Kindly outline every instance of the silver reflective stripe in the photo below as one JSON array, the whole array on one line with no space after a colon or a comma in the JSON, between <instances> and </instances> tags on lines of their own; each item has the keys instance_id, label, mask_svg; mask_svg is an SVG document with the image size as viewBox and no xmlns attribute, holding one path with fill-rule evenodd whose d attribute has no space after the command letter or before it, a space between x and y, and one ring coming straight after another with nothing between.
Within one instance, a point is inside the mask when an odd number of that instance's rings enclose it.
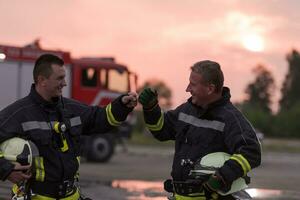
<instances>
[{"instance_id":1,"label":"silver reflective stripe","mask_svg":"<svg viewBox=\"0 0 300 200\"><path fill-rule=\"evenodd\" d=\"M184 113L180 112L178 118L179 120L195 126L198 127L209 128L220 131L223 131L225 126L225 123L219 121L211 120L200 119L193 116L192 115L188 115Z\"/></svg>"},{"instance_id":2,"label":"silver reflective stripe","mask_svg":"<svg viewBox=\"0 0 300 200\"><path fill-rule=\"evenodd\" d=\"M32 130L35 129L50 130L50 127L47 122L43 121L27 121L29 122L25 122L21 124L24 131Z\"/></svg>"},{"instance_id":3,"label":"silver reflective stripe","mask_svg":"<svg viewBox=\"0 0 300 200\"><path fill-rule=\"evenodd\" d=\"M81 120L79 116L75 117L70 119L71 127L81 125Z\"/></svg>"},{"instance_id":4,"label":"silver reflective stripe","mask_svg":"<svg viewBox=\"0 0 300 200\"><path fill-rule=\"evenodd\" d=\"M46 130L50 130L56 122L55 121L51 121L50 125L48 122L42 121L29 121L27 122L23 122L22 125L23 131L27 131L37 129ZM81 120L79 116L78 116L70 119L71 127L81 125Z\"/></svg>"}]
</instances>

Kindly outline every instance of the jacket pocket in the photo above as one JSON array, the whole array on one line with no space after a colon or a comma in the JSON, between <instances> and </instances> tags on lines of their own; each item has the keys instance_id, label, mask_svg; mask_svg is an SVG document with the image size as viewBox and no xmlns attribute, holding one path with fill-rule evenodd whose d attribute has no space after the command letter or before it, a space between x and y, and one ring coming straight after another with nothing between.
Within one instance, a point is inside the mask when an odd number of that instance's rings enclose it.
<instances>
[{"instance_id":1,"label":"jacket pocket","mask_svg":"<svg viewBox=\"0 0 300 200\"><path fill-rule=\"evenodd\" d=\"M214 143L214 139L216 138L218 134L217 131L207 129L203 128L193 128L193 129L189 135L188 133L188 138L192 143L193 147L195 145L199 145L205 147L206 147L213 144Z\"/></svg>"},{"instance_id":2,"label":"jacket pocket","mask_svg":"<svg viewBox=\"0 0 300 200\"><path fill-rule=\"evenodd\" d=\"M81 133L81 127L79 126L75 126L77 127L71 127L69 131L69 132L72 138L73 137L80 137Z\"/></svg>"},{"instance_id":3,"label":"jacket pocket","mask_svg":"<svg viewBox=\"0 0 300 200\"><path fill-rule=\"evenodd\" d=\"M36 145L49 145L51 142L51 132L49 131L33 131L29 133L29 137L28 139L33 141Z\"/></svg>"}]
</instances>

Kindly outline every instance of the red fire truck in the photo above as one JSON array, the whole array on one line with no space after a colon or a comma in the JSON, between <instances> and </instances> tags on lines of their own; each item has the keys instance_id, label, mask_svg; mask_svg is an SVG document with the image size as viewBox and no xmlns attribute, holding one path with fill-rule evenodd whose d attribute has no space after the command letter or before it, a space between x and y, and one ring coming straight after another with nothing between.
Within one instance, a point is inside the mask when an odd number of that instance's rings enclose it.
<instances>
[{"instance_id":1,"label":"red fire truck","mask_svg":"<svg viewBox=\"0 0 300 200\"><path fill-rule=\"evenodd\" d=\"M90 105L104 106L122 93L135 90L137 82L137 77L134 73L130 72L126 66L115 62L113 57L105 58L85 58L73 59L69 52L49 50L42 49L37 41L32 44L22 47L9 46L5 45L0 45L0 93L2 94L0 100L0 109L1 109L20 98L28 95L31 85L33 81L32 74L34 62L41 54L48 53L54 54L62 58L65 62L67 86L64 88L63 95L80 101ZM88 161L105 162L110 159L114 152L115 144L121 137L130 135L132 124L131 123L133 116L129 116L129 119L113 134L98 134L87 137L82 137L82 154Z\"/></svg>"}]
</instances>

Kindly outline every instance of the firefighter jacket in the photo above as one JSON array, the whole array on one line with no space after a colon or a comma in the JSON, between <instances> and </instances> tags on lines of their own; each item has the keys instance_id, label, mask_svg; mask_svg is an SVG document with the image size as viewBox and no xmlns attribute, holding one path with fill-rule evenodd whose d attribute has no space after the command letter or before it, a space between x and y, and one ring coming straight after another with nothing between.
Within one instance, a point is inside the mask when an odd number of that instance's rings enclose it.
<instances>
[{"instance_id":1,"label":"firefighter jacket","mask_svg":"<svg viewBox=\"0 0 300 200\"><path fill-rule=\"evenodd\" d=\"M150 111L144 110L144 116L147 128L149 129L155 138L161 141L171 140L175 140L175 153L173 161L171 176L176 181L184 181L188 179L188 175L193 166L190 163L197 161L207 154L215 152L226 152L233 156L227 161L226 161L219 171L226 183L230 184L236 179L243 176L253 168L261 164L261 148L255 132L251 125L245 118L238 109L234 107L230 101L230 93L229 88L224 87L221 99L211 104L205 109L192 104L191 99L174 110L163 113L158 105Z\"/></svg>"},{"instance_id":2,"label":"firefighter jacket","mask_svg":"<svg viewBox=\"0 0 300 200\"><path fill-rule=\"evenodd\" d=\"M33 141L39 150L39 157L34 160L35 173L32 181L34 185L43 182L61 182L74 179L79 167L80 137L81 134L89 135L99 133L104 133L119 125L124 121L133 108L126 107L121 101L122 95L104 108L96 106L89 106L68 98L59 98L54 103L50 103L44 100L36 91L33 84L29 95L21 99L10 105L0 112L0 143L12 137L19 137ZM4 159L2 153L2 159L0 156L0 179L5 180L12 170L15 165ZM67 129L64 133L67 145L67 149L61 149L61 135L54 131L53 125L57 122L65 122Z\"/></svg>"}]
</instances>

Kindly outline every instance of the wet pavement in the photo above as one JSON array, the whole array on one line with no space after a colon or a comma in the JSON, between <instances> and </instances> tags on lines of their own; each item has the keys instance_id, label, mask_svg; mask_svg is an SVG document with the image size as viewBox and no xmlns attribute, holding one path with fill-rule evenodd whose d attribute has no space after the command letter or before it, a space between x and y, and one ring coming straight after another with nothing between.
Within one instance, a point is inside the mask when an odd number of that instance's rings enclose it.
<instances>
[{"instance_id":1,"label":"wet pavement","mask_svg":"<svg viewBox=\"0 0 300 200\"><path fill-rule=\"evenodd\" d=\"M95 200L99 199L112 200L166 200L168 195L163 189L161 181L151 181L129 180L116 180L110 183L98 183L90 186L86 188L82 188L83 191L89 193L89 197ZM248 188L246 190L254 200L300 200L300 191L295 191L267 189Z\"/></svg>"},{"instance_id":2,"label":"wet pavement","mask_svg":"<svg viewBox=\"0 0 300 200\"><path fill-rule=\"evenodd\" d=\"M170 169L173 156L173 149L169 148L130 146L127 152L123 152L122 149L117 149L117 152L109 163L104 164L83 162L80 168L80 184L82 189L82 193L95 200L158 200L166 200L167 193L163 191L163 180L169 178ZM299 187L300 177L299 169L300 163L300 154L284 153L263 153L263 164L250 174L253 178L248 192L256 199L267 200L271 199L278 200L291 200L300 199ZM7 182L0 182L0 200L8 199L10 184Z\"/></svg>"}]
</instances>

